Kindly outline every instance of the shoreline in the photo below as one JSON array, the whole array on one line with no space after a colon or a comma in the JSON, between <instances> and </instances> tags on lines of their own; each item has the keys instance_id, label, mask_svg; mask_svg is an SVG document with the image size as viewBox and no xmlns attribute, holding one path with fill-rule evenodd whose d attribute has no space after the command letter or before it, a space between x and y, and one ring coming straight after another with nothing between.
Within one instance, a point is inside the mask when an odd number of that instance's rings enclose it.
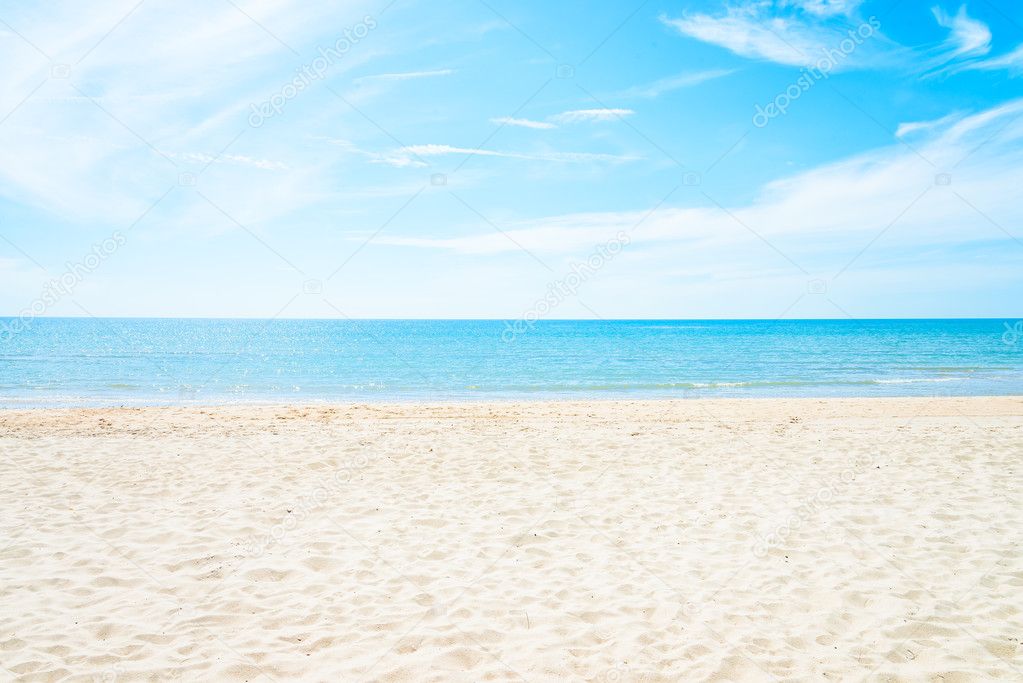
<instances>
[{"instance_id":1,"label":"shoreline","mask_svg":"<svg viewBox=\"0 0 1023 683\"><path fill-rule=\"evenodd\" d=\"M971 407L982 415L1023 416L1023 395L989 395L985 396L771 397L650 398L623 399L617 398L583 399L542 398L535 399L459 400L356 401L272 402L261 403L247 402L175 403L155 405L0 407L0 418L61 413L67 415L108 413L130 415L142 413L162 414L217 413L232 414L248 411L259 414L301 411L308 413L332 414L355 411L405 413L412 411L427 411L427 415L439 416L439 413L462 412L470 416L480 411L511 410L527 410L531 408L582 409L589 407L610 407L659 410L715 407L721 409L746 411L769 407L841 409L854 412L865 407L898 408L904 415L922 407L930 415L962 415L962 407Z\"/></svg>"},{"instance_id":2,"label":"shoreline","mask_svg":"<svg viewBox=\"0 0 1023 683\"><path fill-rule=\"evenodd\" d=\"M37 407L13 406L0 404L0 412L33 412L41 410L64 411L87 410L162 410L175 409L304 408L397 407L424 406L508 406L538 404L566 405L591 403L600 404L660 404L772 402L781 401L800 403L826 402L831 403L873 401L887 402L960 401L1023 401L1023 394L927 395L905 395L765 396L685 396L624 397L618 396L580 397L551 396L531 398L513 397L479 398L475 397L427 399L412 397L406 399L352 400L343 399L271 400L251 400L196 402L169 401L165 403L147 403L143 404L117 403L118 399L112 399L112 404L41 405Z\"/></svg>"}]
</instances>

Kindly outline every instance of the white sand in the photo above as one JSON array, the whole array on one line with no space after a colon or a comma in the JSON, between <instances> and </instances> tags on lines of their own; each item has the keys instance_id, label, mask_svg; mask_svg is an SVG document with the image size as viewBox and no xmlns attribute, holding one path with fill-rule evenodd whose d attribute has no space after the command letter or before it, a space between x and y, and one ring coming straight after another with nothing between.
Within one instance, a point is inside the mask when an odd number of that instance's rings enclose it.
<instances>
[{"instance_id":1,"label":"white sand","mask_svg":"<svg viewBox=\"0 0 1023 683\"><path fill-rule=\"evenodd\" d=\"M691 401L51 411L0 412L0 680L584 681L769 680L1023 680L1023 466L1023 398L992 399Z\"/></svg>"}]
</instances>

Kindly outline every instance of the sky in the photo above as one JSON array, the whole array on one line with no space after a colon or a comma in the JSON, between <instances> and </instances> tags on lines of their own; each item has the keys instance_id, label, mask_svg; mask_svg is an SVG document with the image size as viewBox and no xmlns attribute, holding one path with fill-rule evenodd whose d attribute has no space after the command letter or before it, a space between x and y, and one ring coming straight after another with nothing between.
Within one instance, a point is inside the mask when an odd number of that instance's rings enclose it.
<instances>
[{"instance_id":1,"label":"sky","mask_svg":"<svg viewBox=\"0 0 1023 683\"><path fill-rule=\"evenodd\" d=\"M603 2L223 0L23 1L0 8L0 316L130 316L334 318L740 318L1019 317L1023 308L1023 5L1014 1L776 0Z\"/></svg>"}]
</instances>

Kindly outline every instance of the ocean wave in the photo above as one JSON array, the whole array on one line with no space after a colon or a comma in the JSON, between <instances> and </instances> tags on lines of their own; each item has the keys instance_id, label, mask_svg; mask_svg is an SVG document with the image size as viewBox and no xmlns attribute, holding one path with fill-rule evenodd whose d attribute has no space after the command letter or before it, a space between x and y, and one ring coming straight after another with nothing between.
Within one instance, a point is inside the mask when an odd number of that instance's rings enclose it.
<instances>
[{"instance_id":1,"label":"ocean wave","mask_svg":"<svg viewBox=\"0 0 1023 683\"><path fill-rule=\"evenodd\" d=\"M952 373L954 372L965 373L969 373L991 371L998 371L1015 370L1010 366L925 366L919 367L907 366L905 370L924 372Z\"/></svg>"},{"instance_id":2,"label":"ocean wave","mask_svg":"<svg viewBox=\"0 0 1023 683\"><path fill-rule=\"evenodd\" d=\"M794 380L771 380L658 382L638 383L627 382L619 383L600 383L517 385L489 388L474 386L466 387L473 390L500 392L573 392L596 391L631 391L685 389L718 389L741 388L859 386L963 381L969 379L965 377L933 377L931 378L889 378Z\"/></svg>"},{"instance_id":3,"label":"ocean wave","mask_svg":"<svg viewBox=\"0 0 1023 683\"><path fill-rule=\"evenodd\" d=\"M872 380L873 383L880 384L899 384L922 383L935 383L948 382L963 381L970 378L960 377L941 377L939 378L902 378L880 379Z\"/></svg>"}]
</instances>

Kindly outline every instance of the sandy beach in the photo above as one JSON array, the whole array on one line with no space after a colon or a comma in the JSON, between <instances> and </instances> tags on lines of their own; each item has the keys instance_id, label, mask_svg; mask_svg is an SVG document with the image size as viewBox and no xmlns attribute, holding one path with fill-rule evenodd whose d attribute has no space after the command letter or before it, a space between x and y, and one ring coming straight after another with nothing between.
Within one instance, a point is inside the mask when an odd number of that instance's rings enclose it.
<instances>
[{"instance_id":1,"label":"sandy beach","mask_svg":"<svg viewBox=\"0 0 1023 683\"><path fill-rule=\"evenodd\" d=\"M1023 485L1023 397L1021 398L735 400L562 402L0 411L0 525L0 677L6 680L469 681L975 681L1023 679Z\"/></svg>"}]
</instances>

